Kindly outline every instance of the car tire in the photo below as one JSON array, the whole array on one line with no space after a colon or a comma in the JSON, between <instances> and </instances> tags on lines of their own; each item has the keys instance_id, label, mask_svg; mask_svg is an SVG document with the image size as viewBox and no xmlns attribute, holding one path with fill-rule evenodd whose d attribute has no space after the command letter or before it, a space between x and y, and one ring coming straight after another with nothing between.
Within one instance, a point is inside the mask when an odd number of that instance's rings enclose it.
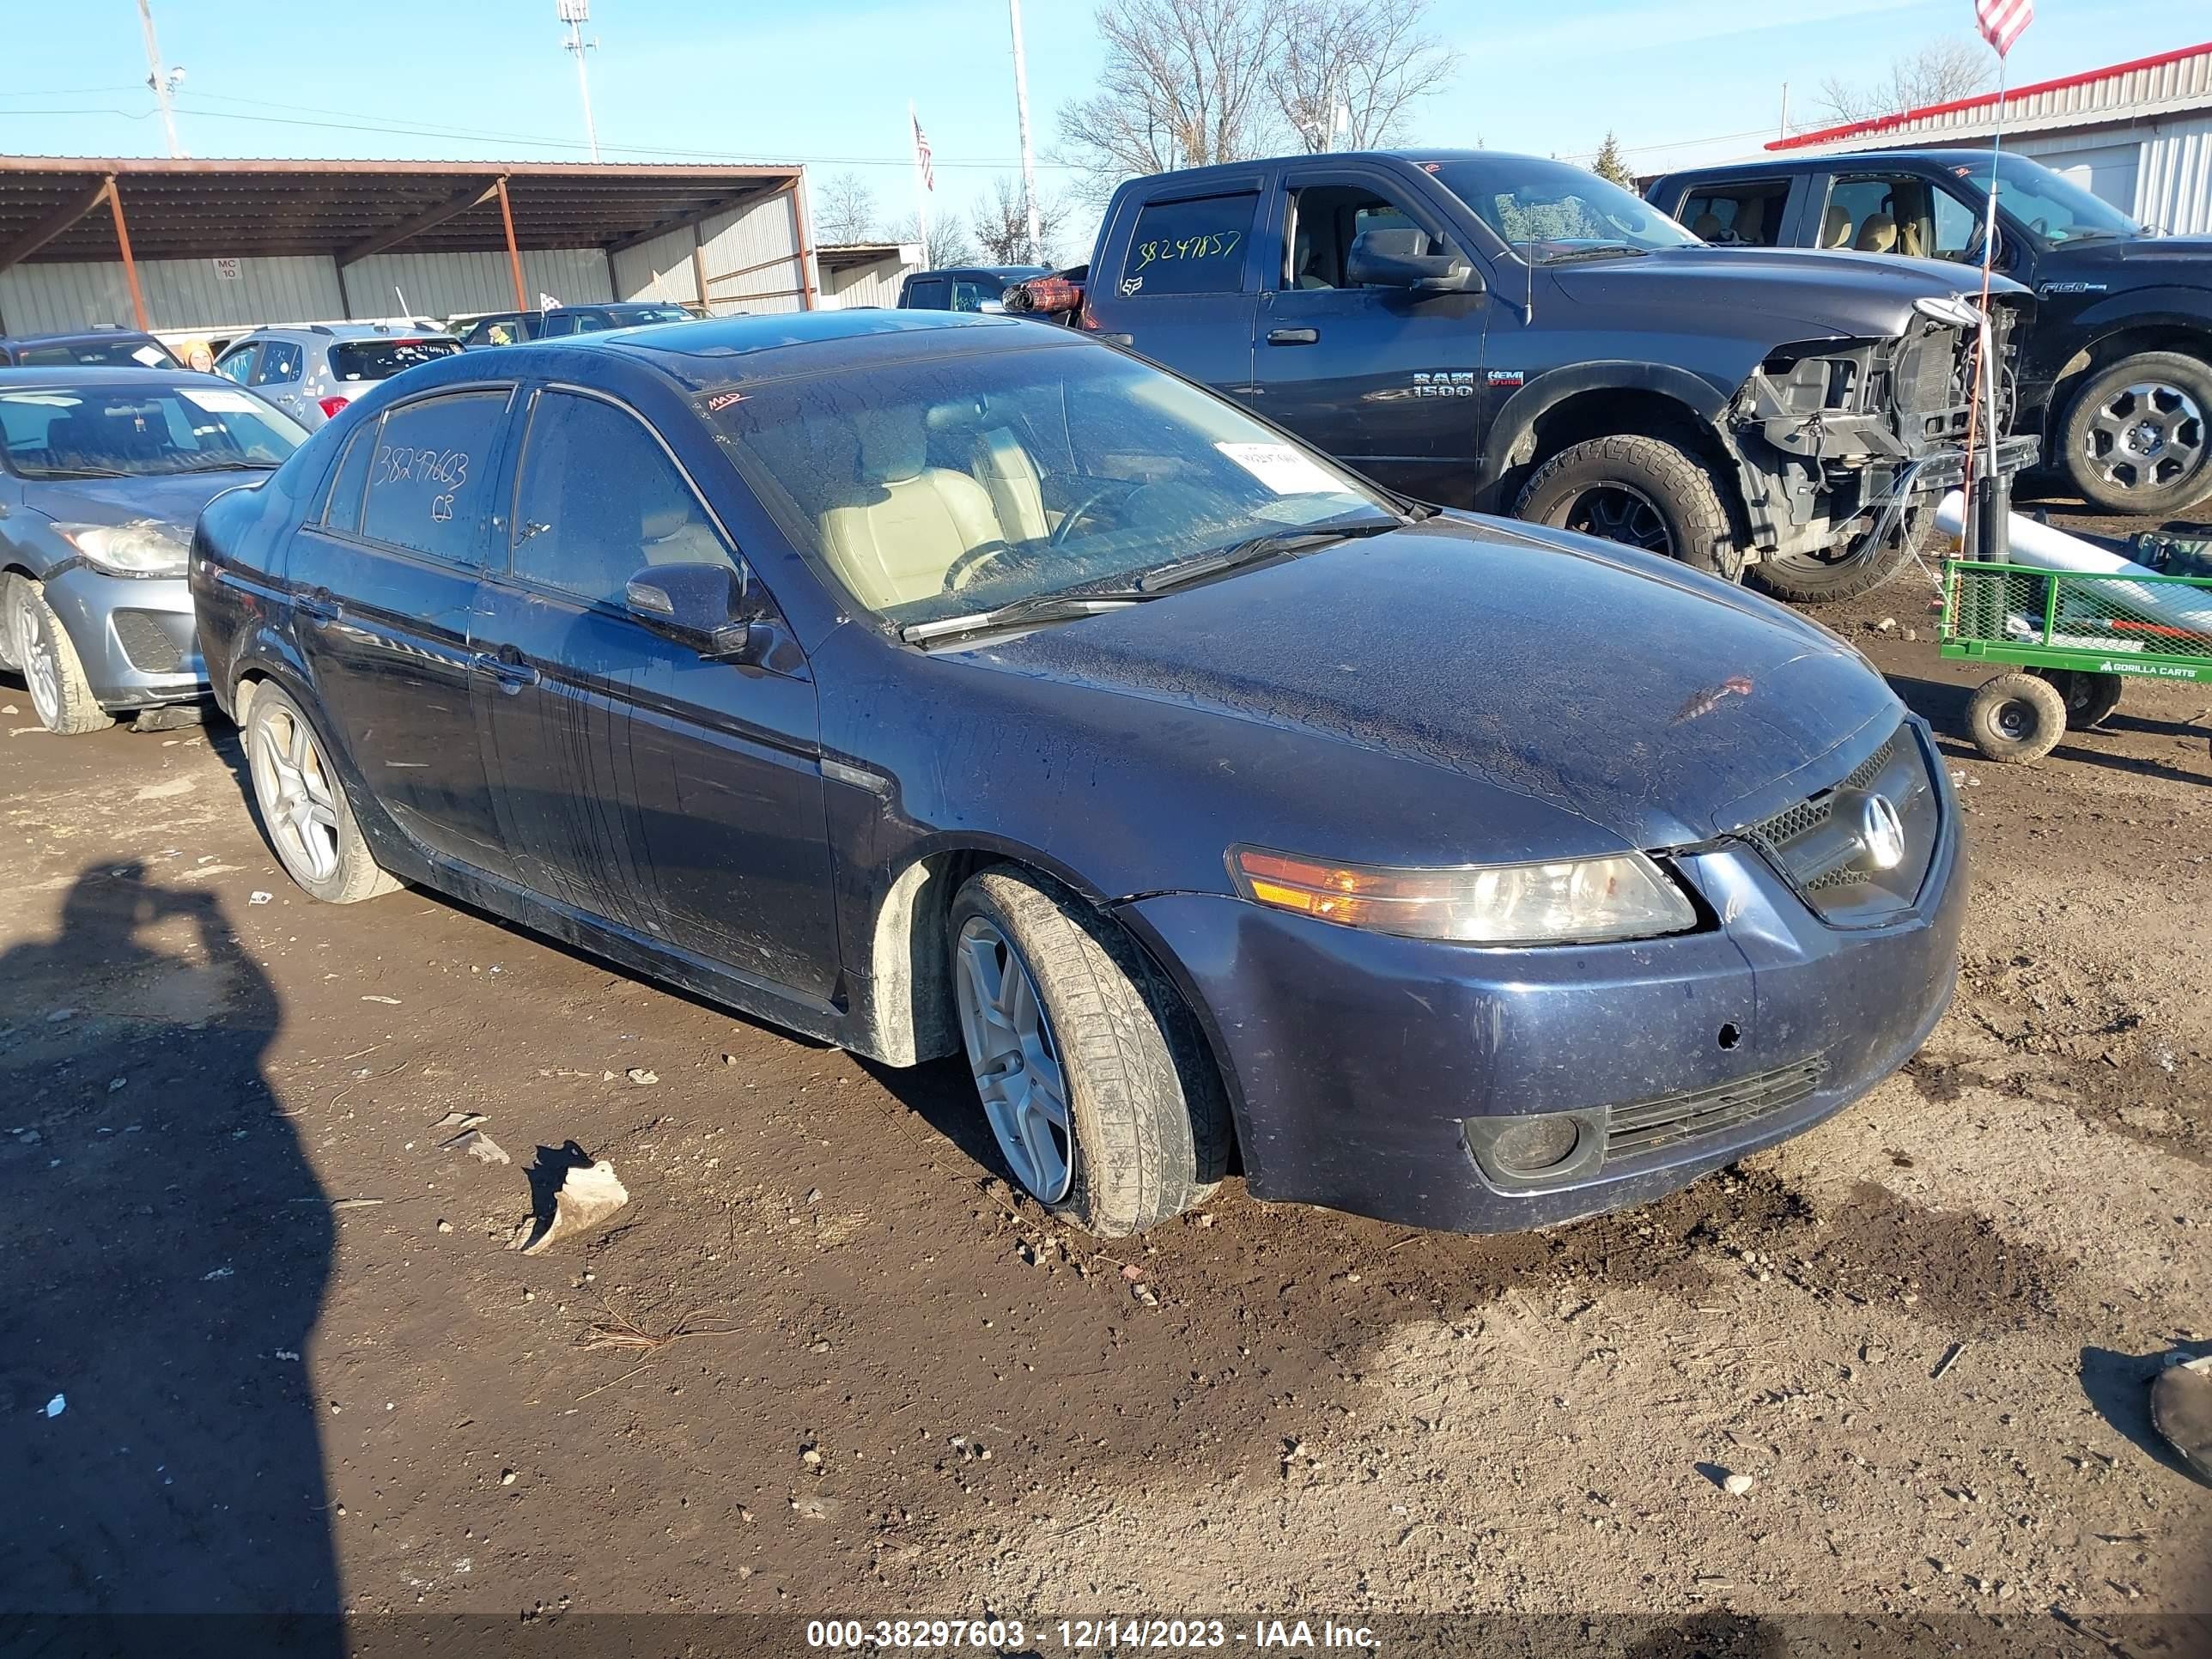
<instances>
[{"instance_id":1,"label":"car tire","mask_svg":"<svg viewBox=\"0 0 2212 1659\"><path fill-rule=\"evenodd\" d=\"M2057 689L2064 702L2066 724L2069 730L2087 730L2097 726L2116 709L2124 696L2124 678L2116 673L2083 671L2034 669L2029 672L2049 681Z\"/></svg>"},{"instance_id":2,"label":"car tire","mask_svg":"<svg viewBox=\"0 0 2212 1659\"><path fill-rule=\"evenodd\" d=\"M1907 562L1920 531L1918 509L1906 508L1887 545L1873 546L1871 531L1830 556L1808 552L1765 555L1747 572L1747 581L1768 595L1796 604L1815 605L1859 597L1885 584Z\"/></svg>"},{"instance_id":3,"label":"car tire","mask_svg":"<svg viewBox=\"0 0 2212 1659\"><path fill-rule=\"evenodd\" d=\"M2068 483L2088 502L2114 513L2165 518L2212 493L2212 362L2177 352L2145 352L2125 357L2093 374L2071 400L2060 435L2061 464Z\"/></svg>"},{"instance_id":4,"label":"car tire","mask_svg":"<svg viewBox=\"0 0 2212 1659\"><path fill-rule=\"evenodd\" d=\"M992 1133L1018 1183L1054 1213L1098 1237L1121 1237L1146 1230L1205 1200L1226 1173L1231 1136L1226 1099L1195 1020L1174 988L1129 938L1066 889L1030 872L1000 865L971 877L953 899L949 930L955 991L965 1051Z\"/></svg>"},{"instance_id":5,"label":"car tire","mask_svg":"<svg viewBox=\"0 0 2212 1659\"><path fill-rule=\"evenodd\" d=\"M114 717L101 707L94 695L80 656L56 612L44 598L43 584L27 576L11 575L0 581L5 609L0 621L8 635L9 653L25 680L36 715L46 730L62 735L85 735L112 727Z\"/></svg>"},{"instance_id":6,"label":"car tire","mask_svg":"<svg viewBox=\"0 0 2212 1659\"><path fill-rule=\"evenodd\" d=\"M2050 681L2028 672L2010 672L1987 681L1974 692L1966 712L1967 733L1978 750L1989 760L2008 763L2027 763L2047 755L2063 738L2067 727L2067 700Z\"/></svg>"},{"instance_id":7,"label":"car tire","mask_svg":"<svg viewBox=\"0 0 2212 1659\"><path fill-rule=\"evenodd\" d=\"M313 898L331 903L351 903L396 890L401 884L376 865L354 817L341 779L327 760L322 738L294 699L280 687L264 681L252 690L242 732L249 774L265 836L291 878Z\"/></svg>"},{"instance_id":8,"label":"car tire","mask_svg":"<svg viewBox=\"0 0 2212 1659\"><path fill-rule=\"evenodd\" d=\"M1514 514L1523 520L1576 531L1662 554L1695 568L1734 582L1742 574L1742 550L1712 471L1702 459L1664 440L1639 434L1587 440L1560 451L1534 472L1518 497Z\"/></svg>"}]
</instances>

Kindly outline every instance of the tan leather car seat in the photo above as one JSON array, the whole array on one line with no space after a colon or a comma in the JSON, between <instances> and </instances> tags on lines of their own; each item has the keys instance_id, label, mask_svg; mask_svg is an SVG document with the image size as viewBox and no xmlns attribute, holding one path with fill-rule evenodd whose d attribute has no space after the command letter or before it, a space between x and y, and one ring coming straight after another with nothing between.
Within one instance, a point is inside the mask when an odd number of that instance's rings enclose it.
<instances>
[{"instance_id":1,"label":"tan leather car seat","mask_svg":"<svg viewBox=\"0 0 2212 1659\"><path fill-rule=\"evenodd\" d=\"M1850 211L1843 207L1832 205L1826 210L1819 247L1829 250L1847 248L1851 246L1853 222Z\"/></svg>"},{"instance_id":2,"label":"tan leather car seat","mask_svg":"<svg viewBox=\"0 0 2212 1659\"><path fill-rule=\"evenodd\" d=\"M1762 196L1754 196L1739 203L1733 228L1737 240L1742 244L1763 246L1763 221L1768 198Z\"/></svg>"},{"instance_id":3,"label":"tan leather car seat","mask_svg":"<svg viewBox=\"0 0 2212 1659\"><path fill-rule=\"evenodd\" d=\"M857 449L857 498L828 508L820 519L824 556L858 601L878 610L929 597L943 590L946 572L962 555L1006 539L986 488L964 472L928 465L924 416L919 409L889 407L854 412L849 421Z\"/></svg>"},{"instance_id":4,"label":"tan leather car seat","mask_svg":"<svg viewBox=\"0 0 2212 1659\"><path fill-rule=\"evenodd\" d=\"M1725 228L1715 214L1708 210L1698 214L1689 228L1692 234L1703 240L1711 241L1719 237L1724 233Z\"/></svg>"},{"instance_id":5,"label":"tan leather car seat","mask_svg":"<svg viewBox=\"0 0 2212 1659\"><path fill-rule=\"evenodd\" d=\"M1015 542L1042 541L1049 536L1051 526L1043 501L1041 476L1034 460L1009 428L997 428L981 434L975 442L975 471L991 499L998 522L1007 539Z\"/></svg>"},{"instance_id":6,"label":"tan leather car seat","mask_svg":"<svg viewBox=\"0 0 2212 1659\"><path fill-rule=\"evenodd\" d=\"M1860 226L1855 246L1859 251L1885 253L1894 252L1897 245L1897 229L1894 219L1887 214L1876 213L1869 215Z\"/></svg>"}]
</instances>

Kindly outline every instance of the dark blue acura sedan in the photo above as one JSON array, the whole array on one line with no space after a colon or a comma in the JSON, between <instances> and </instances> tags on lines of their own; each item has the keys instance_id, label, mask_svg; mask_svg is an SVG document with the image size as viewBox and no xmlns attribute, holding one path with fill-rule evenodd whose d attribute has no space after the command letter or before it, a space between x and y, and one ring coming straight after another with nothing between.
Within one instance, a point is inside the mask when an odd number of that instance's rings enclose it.
<instances>
[{"instance_id":1,"label":"dark blue acura sedan","mask_svg":"<svg viewBox=\"0 0 2212 1659\"><path fill-rule=\"evenodd\" d=\"M215 695L243 723L255 797L275 849L310 894L348 902L410 881L435 888L710 999L896 1066L963 1052L1000 1150L1024 1188L1071 1221L1107 1235L1142 1230L1201 1200L1238 1160L1254 1193L1443 1228L1516 1230L1649 1199L1820 1120L1903 1063L1948 1004L1965 884L1956 806L1926 731L1853 650L1778 605L1625 548L1407 504L1227 401L1082 334L983 317L878 312L728 319L457 356L380 386L319 432L259 490L218 498L198 524L191 577Z\"/></svg>"}]
</instances>

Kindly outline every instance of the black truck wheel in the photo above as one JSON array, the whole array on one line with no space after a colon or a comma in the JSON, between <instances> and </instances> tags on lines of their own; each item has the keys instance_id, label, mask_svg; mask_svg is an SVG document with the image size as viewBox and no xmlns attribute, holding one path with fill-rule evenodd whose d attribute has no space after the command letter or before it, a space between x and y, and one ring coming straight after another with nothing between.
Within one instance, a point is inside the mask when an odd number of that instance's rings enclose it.
<instances>
[{"instance_id":1,"label":"black truck wheel","mask_svg":"<svg viewBox=\"0 0 2212 1659\"><path fill-rule=\"evenodd\" d=\"M2060 461L2068 481L2087 501L2112 512L2163 517L2179 512L2212 490L2212 363L2176 352L2144 352L2121 360L2094 374L2074 397L2060 436Z\"/></svg>"},{"instance_id":2,"label":"black truck wheel","mask_svg":"<svg viewBox=\"0 0 2212 1659\"><path fill-rule=\"evenodd\" d=\"M2067 725L2066 699L2051 682L2027 672L2002 673L1978 688L1970 701L1966 714L1968 736L1980 753L1990 760L2011 763L2027 763L2050 752L2063 737Z\"/></svg>"},{"instance_id":3,"label":"black truck wheel","mask_svg":"<svg viewBox=\"0 0 2212 1659\"><path fill-rule=\"evenodd\" d=\"M2035 669L2029 672L2052 683L2064 701L2068 729L2086 730L2095 726L2117 709L2124 693L2124 679L2117 673L2057 669Z\"/></svg>"},{"instance_id":4,"label":"black truck wheel","mask_svg":"<svg viewBox=\"0 0 2212 1659\"><path fill-rule=\"evenodd\" d=\"M1582 532L1658 553L1730 581L1741 579L1742 552L1711 469L1698 458L1665 441L1639 434L1588 440L1563 450L1535 471L1518 497L1514 514L1524 520Z\"/></svg>"}]
</instances>

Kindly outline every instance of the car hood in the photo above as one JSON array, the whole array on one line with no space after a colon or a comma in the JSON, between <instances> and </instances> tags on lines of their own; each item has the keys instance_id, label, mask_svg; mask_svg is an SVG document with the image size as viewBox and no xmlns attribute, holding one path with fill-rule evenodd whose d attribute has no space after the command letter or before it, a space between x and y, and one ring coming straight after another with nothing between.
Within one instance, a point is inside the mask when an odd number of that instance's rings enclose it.
<instances>
[{"instance_id":1,"label":"car hood","mask_svg":"<svg viewBox=\"0 0 2212 1659\"><path fill-rule=\"evenodd\" d=\"M22 487L25 505L59 522L110 525L152 520L177 533L179 539L188 541L199 514L210 500L227 490L258 483L270 475L261 471L238 470L184 475L66 480L27 480Z\"/></svg>"},{"instance_id":2,"label":"car hood","mask_svg":"<svg viewBox=\"0 0 2212 1659\"><path fill-rule=\"evenodd\" d=\"M1829 337L1856 338L1885 337L1903 332L1920 297L1977 295L1980 275L1947 262L1844 252L1781 249L1762 250L1699 246L1658 251L1642 257L1547 267L1567 298L1585 304L1626 307L1678 307L1698 309L1741 331L1750 319L1764 317L1790 328L1790 339ZM2008 279L1995 278L1993 291L2025 296L2026 290Z\"/></svg>"},{"instance_id":3,"label":"car hood","mask_svg":"<svg viewBox=\"0 0 2212 1659\"><path fill-rule=\"evenodd\" d=\"M2094 240L2050 248L2039 256L2036 273L2039 287L2055 282L2100 282L2110 287L2132 289L2155 286L2212 286L2212 236L2148 236Z\"/></svg>"},{"instance_id":4,"label":"car hood","mask_svg":"<svg viewBox=\"0 0 2212 1659\"><path fill-rule=\"evenodd\" d=\"M1832 782L1818 763L1875 720L1893 726L1903 711L1886 684L1850 647L1777 605L1644 554L1561 532L1528 532L1470 518L1439 520L1326 550L1152 602L1026 635L970 653L978 665L1324 737L1423 766L1444 769L1577 815L1630 847L1679 846L1736 828ZM1296 790L1327 791L1327 775L1289 781Z\"/></svg>"}]
</instances>

